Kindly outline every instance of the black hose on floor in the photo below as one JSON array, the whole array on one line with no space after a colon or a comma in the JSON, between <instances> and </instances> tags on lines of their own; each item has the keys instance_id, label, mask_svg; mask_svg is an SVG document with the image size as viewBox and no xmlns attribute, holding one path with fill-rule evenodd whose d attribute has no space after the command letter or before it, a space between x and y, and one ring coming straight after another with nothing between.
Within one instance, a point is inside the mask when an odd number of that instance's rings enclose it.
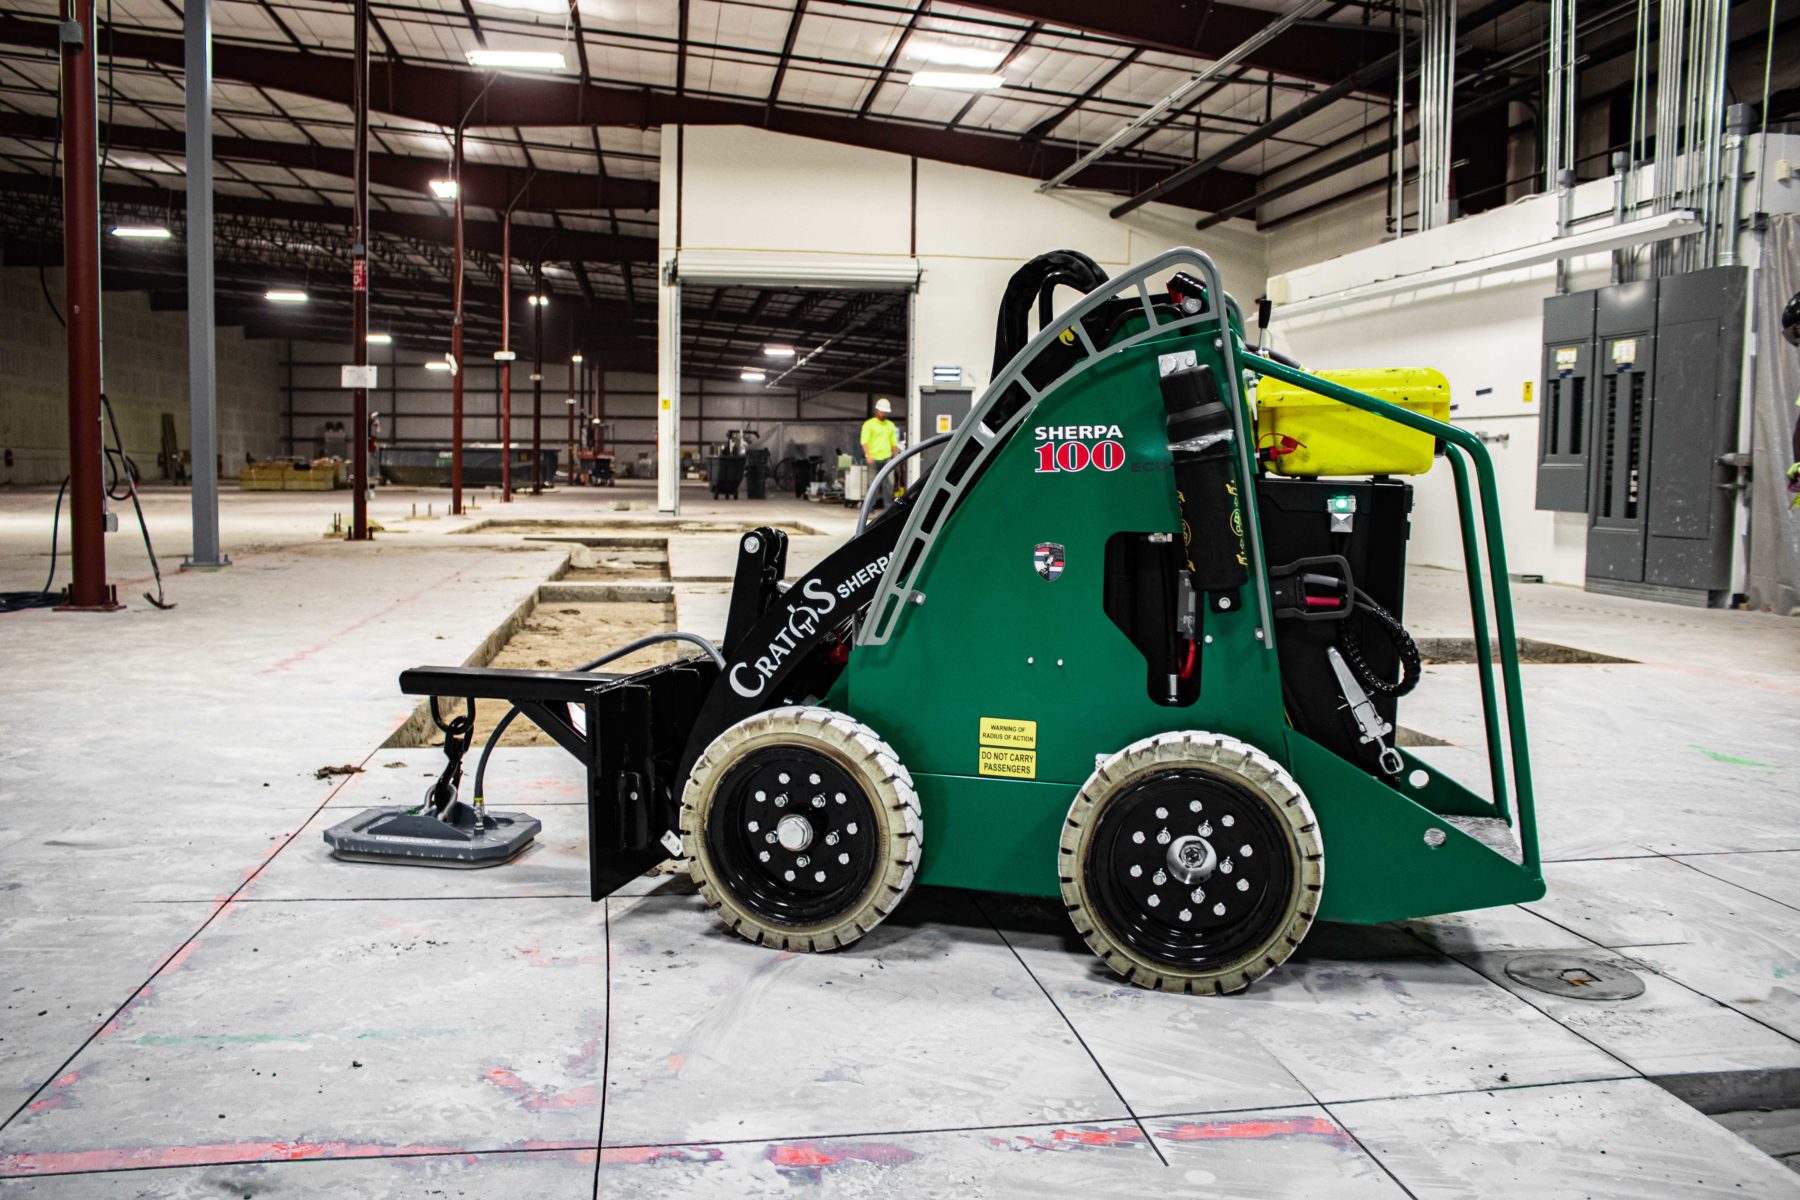
<instances>
[{"instance_id":1,"label":"black hose on floor","mask_svg":"<svg viewBox=\"0 0 1800 1200\"><path fill-rule=\"evenodd\" d=\"M100 398L112 433L114 446L106 449L106 458L113 475L107 486L107 496L115 501L129 498L134 508L156 585L156 596L142 592L145 599L159 610L169 610L176 606L173 602L165 602L160 566L153 548L136 486L138 472L135 464L125 452L113 409L104 391ZM125 490L122 494L118 488L121 477L124 481Z\"/></svg>"},{"instance_id":2,"label":"black hose on floor","mask_svg":"<svg viewBox=\"0 0 1800 1200\"><path fill-rule=\"evenodd\" d=\"M31 591L0 592L0 613L43 607L52 607L61 600L60 593L53 592L52 588L57 566L60 512L70 479L65 476L59 489L53 515L50 568L44 586L35 592Z\"/></svg>"}]
</instances>

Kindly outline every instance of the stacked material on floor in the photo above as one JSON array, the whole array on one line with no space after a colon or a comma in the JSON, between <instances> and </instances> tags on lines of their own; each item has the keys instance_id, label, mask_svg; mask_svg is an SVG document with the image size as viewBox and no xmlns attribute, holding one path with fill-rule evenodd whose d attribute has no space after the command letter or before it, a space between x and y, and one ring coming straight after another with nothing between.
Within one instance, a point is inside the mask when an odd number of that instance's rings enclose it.
<instances>
[{"instance_id":1,"label":"stacked material on floor","mask_svg":"<svg viewBox=\"0 0 1800 1200\"><path fill-rule=\"evenodd\" d=\"M333 456L311 460L281 460L249 463L239 471L240 489L248 491L329 491L341 485L344 465L341 459Z\"/></svg>"}]
</instances>

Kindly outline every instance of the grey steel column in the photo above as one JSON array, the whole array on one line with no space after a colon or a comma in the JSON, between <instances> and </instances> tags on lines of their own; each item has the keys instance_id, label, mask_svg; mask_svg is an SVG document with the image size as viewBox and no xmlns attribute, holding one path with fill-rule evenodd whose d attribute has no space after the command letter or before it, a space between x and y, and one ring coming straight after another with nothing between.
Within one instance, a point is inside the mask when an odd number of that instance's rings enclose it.
<instances>
[{"instance_id":1,"label":"grey steel column","mask_svg":"<svg viewBox=\"0 0 1800 1200\"><path fill-rule=\"evenodd\" d=\"M230 565L230 559L221 552L218 499L213 230L212 71L210 0L185 0L186 229L188 318L187 323L190 413L192 550L183 568L218 568Z\"/></svg>"}]
</instances>

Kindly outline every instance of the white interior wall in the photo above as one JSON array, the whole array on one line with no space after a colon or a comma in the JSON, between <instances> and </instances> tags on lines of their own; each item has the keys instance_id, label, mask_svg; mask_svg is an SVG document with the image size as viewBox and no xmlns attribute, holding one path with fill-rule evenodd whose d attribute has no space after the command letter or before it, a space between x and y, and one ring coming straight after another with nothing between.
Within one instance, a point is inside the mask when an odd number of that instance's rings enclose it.
<instances>
[{"instance_id":1,"label":"white interior wall","mask_svg":"<svg viewBox=\"0 0 1800 1200\"><path fill-rule=\"evenodd\" d=\"M1555 267L1549 263L1337 306L1329 311L1284 317L1279 301L1304 299L1543 242L1555 235L1557 200L1541 194L1400 240L1383 240L1381 197L1364 197L1281 229L1271 236L1269 293L1278 299L1271 342L1316 370L1394 365L1435 367L1449 378L1456 422L1491 440L1511 570L1578 585L1585 576L1586 517L1537 511L1535 494L1543 299L1555 293ZM1413 562L1460 568L1461 548L1451 476L1441 466L1420 480L1410 555ZM1577 187L1570 207L1577 229L1611 221L1613 182L1606 178ZM1776 181L1776 171L1745 187L1746 211L1787 211L1800 205L1800 183ZM1610 280L1610 256L1601 253L1570 261L1569 290L1603 287ZM1771 135L1766 148L1753 137L1746 151L1747 162L1784 155L1800 158L1800 138ZM1756 238L1747 233L1740 247L1747 263L1756 262ZM1637 186L1647 195L1652 185L1648 176ZM1525 401L1526 382L1534 382L1532 400Z\"/></svg>"},{"instance_id":2,"label":"white interior wall","mask_svg":"<svg viewBox=\"0 0 1800 1200\"><path fill-rule=\"evenodd\" d=\"M1030 179L741 127L665 128L663 137L661 257L740 263L747 272L784 265L827 274L834 262L847 279L916 268L918 283L911 354L911 410L916 414L920 382L929 384L933 365L958 365L977 394L989 383L997 305L1009 277L1027 260L1049 249L1079 249L1113 272L1173 246L1197 244L1215 259L1230 291L1247 303L1261 294L1265 273L1263 238L1242 221L1200 234L1193 229L1194 213L1160 204L1147 205L1122 221L1106 216L1116 198L1071 189L1039 195ZM665 318L661 350L666 362L673 335ZM668 396L673 372L665 364L660 394Z\"/></svg>"},{"instance_id":3,"label":"white interior wall","mask_svg":"<svg viewBox=\"0 0 1800 1200\"><path fill-rule=\"evenodd\" d=\"M57 308L62 305L62 271L47 269L41 286L37 269L13 267L0 270L0 426L0 485L57 484L68 472L67 358L64 331L43 293L46 285ZM153 311L143 293L103 292L103 360L106 392L115 412L126 450L145 480L158 480L162 414L173 415L180 448L190 450L185 312ZM280 452L282 399L279 342L247 340L239 329L220 329L216 340L216 378L220 459L224 477L232 480L247 455L266 457Z\"/></svg>"},{"instance_id":4,"label":"white interior wall","mask_svg":"<svg viewBox=\"0 0 1800 1200\"><path fill-rule=\"evenodd\" d=\"M1537 511L1535 504L1543 299L1555 293L1555 265L1544 264L1284 318L1278 302L1271 342L1315 370L1387 366L1431 367L1442 371L1450 382L1454 421L1486 440L1496 471L1510 569L1556 582L1580 584L1585 576L1586 516ZM1335 228L1323 218L1301 223L1274 239L1271 261L1306 263L1270 277L1271 295L1297 300L1541 242L1555 234L1555 199L1541 196L1395 241L1374 240L1330 259L1307 258L1307 250L1371 236L1370 201L1353 201ZM1451 473L1441 462L1419 480L1409 557L1414 563L1461 569L1462 546ZM1609 280L1610 258L1601 254L1572 263L1571 289L1601 286ZM1578 188L1575 215L1608 213L1613 198L1609 182Z\"/></svg>"}]
</instances>

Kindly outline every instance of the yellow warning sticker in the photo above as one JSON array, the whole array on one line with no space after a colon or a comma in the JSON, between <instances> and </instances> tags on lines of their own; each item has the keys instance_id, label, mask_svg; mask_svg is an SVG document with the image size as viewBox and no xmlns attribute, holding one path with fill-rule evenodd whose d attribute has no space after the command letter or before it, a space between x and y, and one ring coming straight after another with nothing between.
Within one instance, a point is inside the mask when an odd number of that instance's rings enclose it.
<instances>
[{"instance_id":1,"label":"yellow warning sticker","mask_svg":"<svg viewBox=\"0 0 1800 1200\"><path fill-rule=\"evenodd\" d=\"M1023 779L1035 779L1035 751L986 746L980 746L978 752L979 775Z\"/></svg>"},{"instance_id":2,"label":"yellow warning sticker","mask_svg":"<svg viewBox=\"0 0 1800 1200\"><path fill-rule=\"evenodd\" d=\"M979 719L979 742L984 745L1021 749L1036 749L1036 722L1031 720L1006 719L983 717Z\"/></svg>"}]
</instances>

